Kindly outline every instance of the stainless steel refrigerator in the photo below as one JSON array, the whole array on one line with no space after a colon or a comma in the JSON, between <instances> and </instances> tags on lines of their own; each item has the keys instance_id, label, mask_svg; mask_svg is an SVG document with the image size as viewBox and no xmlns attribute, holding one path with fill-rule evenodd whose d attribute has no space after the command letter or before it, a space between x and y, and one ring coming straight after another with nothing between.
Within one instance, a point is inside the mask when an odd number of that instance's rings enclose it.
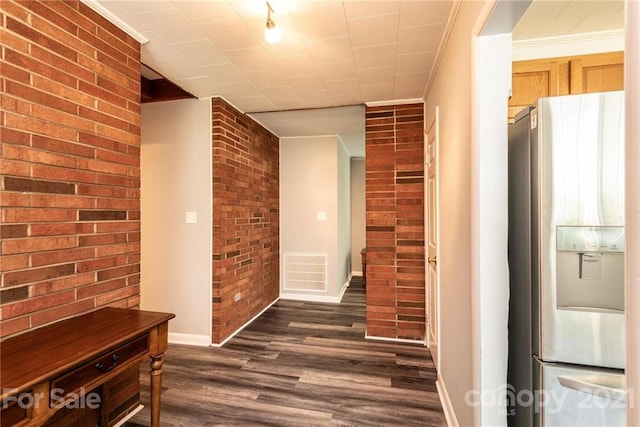
<instances>
[{"instance_id":1,"label":"stainless steel refrigerator","mask_svg":"<svg viewBox=\"0 0 640 427\"><path fill-rule=\"evenodd\" d=\"M624 109L623 92L602 93L541 98L535 105L522 112L509 127L509 259L510 281L507 419L510 426L625 426L624 368L625 364L624 268Z\"/></svg>"}]
</instances>

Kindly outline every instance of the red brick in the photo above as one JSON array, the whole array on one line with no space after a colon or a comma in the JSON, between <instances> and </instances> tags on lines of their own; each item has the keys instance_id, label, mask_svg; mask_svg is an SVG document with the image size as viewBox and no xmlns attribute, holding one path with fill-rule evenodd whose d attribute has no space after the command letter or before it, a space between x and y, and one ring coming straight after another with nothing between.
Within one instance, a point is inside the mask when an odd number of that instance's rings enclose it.
<instances>
[{"instance_id":1,"label":"red brick","mask_svg":"<svg viewBox=\"0 0 640 427\"><path fill-rule=\"evenodd\" d=\"M38 327L69 317L81 314L92 310L95 306L93 300L89 299L87 300L77 301L72 303L45 310L32 314L32 327Z\"/></svg>"},{"instance_id":2,"label":"red brick","mask_svg":"<svg viewBox=\"0 0 640 427\"><path fill-rule=\"evenodd\" d=\"M22 317L5 320L0 321L0 337L4 338L18 333L23 332L29 329L31 325L29 316Z\"/></svg>"},{"instance_id":3,"label":"red brick","mask_svg":"<svg viewBox=\"0 0 640 427\"><path fill-rule=\"evenodd\" d=\"M75 300L77 291L96 282L99 271L103 270L101 280L126 271L110 297L108 291L99 303L113 303L125 307L139 305L139 268L140 252L139 229L140 84L138 80L140 47L135 40L79 2L15 1L5 0L3 4L0 25L3 43L3 87L6 96L2 97L2 173L13 178L8 186L16 191L3 191L1 195L3 234L3 285L19 284L32 290L29 298L2 304L3 322L2 337L96 308L94 298ZM80 210L97 210L122 210L131 220L110 223L78 222ZM113 245L78 247L78 240L95 244L103 240L123 243ZM16 178L29 178L34 185Z\"/></svg>"}]
</instances>

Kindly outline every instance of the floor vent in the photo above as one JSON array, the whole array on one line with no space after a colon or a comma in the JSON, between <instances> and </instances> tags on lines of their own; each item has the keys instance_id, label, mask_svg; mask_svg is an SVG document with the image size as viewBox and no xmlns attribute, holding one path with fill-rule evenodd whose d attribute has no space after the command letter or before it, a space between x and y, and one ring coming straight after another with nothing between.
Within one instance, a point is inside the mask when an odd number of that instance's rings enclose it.
<instances>
[{"instance_id":1,"label":"floor vent","mask_svg":"<svg viewBox=\"0 0 640 427\"><path fill-rule=\"evenodd\" d=\"M327 256L324 254L310 254L290 253L284 255L283 268L284 272L283 289L289 291L293 290L304 291L326 291L327 283Z\"/></svg>"}]
</instances>

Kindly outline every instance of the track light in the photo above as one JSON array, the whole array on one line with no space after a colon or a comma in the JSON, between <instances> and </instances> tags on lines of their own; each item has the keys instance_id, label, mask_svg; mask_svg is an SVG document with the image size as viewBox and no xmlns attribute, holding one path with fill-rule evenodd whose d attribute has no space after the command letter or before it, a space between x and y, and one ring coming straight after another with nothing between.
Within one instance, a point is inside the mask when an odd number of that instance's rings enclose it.
<instances>
[{"instance_id":1,"label":"track light","mask_svg":"<svg viewBox=\"0 0 640 427\"><path fill-rule=\"evenodd\" d=\"M276 24L271 18L271 13L274 11L268 1L266 4L268 9L268 13L265 30L265 40L269 43L273 44L277 43L281 40L282 36L280 29Z\"/></svg>"}]
</instances>

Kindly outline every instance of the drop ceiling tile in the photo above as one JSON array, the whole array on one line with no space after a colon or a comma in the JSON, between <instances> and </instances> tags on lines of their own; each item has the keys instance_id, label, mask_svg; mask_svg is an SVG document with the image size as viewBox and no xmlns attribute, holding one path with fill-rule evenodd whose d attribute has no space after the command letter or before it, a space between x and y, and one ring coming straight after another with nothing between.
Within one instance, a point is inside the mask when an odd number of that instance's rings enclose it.
<instances>
[{"instance_id":1,"label":"drop ceiling tile","mask_svg":"<svg viewBox=\"0 0 640 427\"><path fill-rule=\"evenodd\" d=\"M143 21L148 27L162 38L169 44L180 43L204 38L204 34L200 31L198 27L182 14L178 8L174 7L137 14L134 16L139 20ZM166 32L166 28L171 28L171 33Z\"/></svg>"},{"instance_id":2,"label":"drop ceiling tile","mask_svg":"<svg viewBox=\"0 0 640 427\"><path fill-rule=\"evenodd\" d=\"M399 13L401 3L398 1L345 1L344 6L345 12L348 20L382 15L395 14Z\"/></svg>"},{"instance_id":3,"label":"drop ceiling tile","mask_svg":"<svg viewBox=\"0 0 640 427\"><path fill-rule=\"evenodd\" d=\"M306 41L307 48L315 63L318 64L330 62L338 62L352 59L353 55L350 39L348 36L340 36L340 37L316 39Z\"/></svg>"},{"instance_id":4,"label":"drop ceiling tile","mask_svg":"<svg viewBox=\"0 0 640 427\"><path fill-rule=\"evenodd\" d=\"M398 54L405 54L418 52L437 51L444 28L444 24L437 24L427 26L404 28L400 28L398 40Z\"/></svg>"},{"instance_id":5,"label":"drop ceiling tile","mask_svg":"<svg viewBox=\"0 0 640 427\"><path fill-rule=\"evenodd\" d=\"M238 19L238 16L235 10L230 3L219 1L183 1L175 1L176 6L190 19L195 23L212 22Z\"/></svg>"},{"instance_id":6,"label":"drop ceiling tile","mask_svg":"<svg viewBox=\"0 0 640 427\"><path fill-rule=\"evenodd\" d=\"M582 1L576 0L578 1L570 1L558 16L559 19L591 16L593 17L620 12L624 7L624 2L621 0L608 0L602 1L592 0Z\"/></svg>"},{"instance_id":7,"label":"drop ceiling tile","mask_svg":"<svg viewBox=\"0 0 640 427\"><path fill-rule=\"evenodd\" d=\"M574 28L579 25L582 18L568 18L564 19L558 19L538 22L533 25L527 25L520 28L516 39L529 39L541 37L541 33L547 36L557 36L571 34Z\"/></svg>"},{"instance_id":8,"label":"drop ceiling tile","mask_svg":"<svg viewBox=\"0 0 640 427\"><path fill-rule=\"evenodd\" d=\"M358 79L348 79L350 80L329 81L325 82L324 86L332 97L334 96L343 95L359 94L359 83Z\"/></svg>"},{"instance_id":9,"label":"drop ceiling tile","mask_svg":"<svg viewBox=\"0 0 640 427\"><path fill-rule=\"evenodd\" d=\"M325 89L324 85L322 80L318 74L312 74L310 75L302 76L288 77L287 80L289 84L296 93L302 92L313 91L324 91Z\"/></svg>"},{"instance_id":10,"label":"drop ceiling tile","mask_svg":"<svg viewBox=\"0 0 640 427\"><path fill-rule=\"evenodd\" d=\"M424 98L424 88L419 90L410 89L400 90L394 90L392 99L396 100L411 99Z\"/></svg>"},{"instance_id":11,"label":"drop ceiling tile","mask_svg":"<svg viewBox=\"0 0 640 427\"><path fill-rule=\"evenodd\" d=\"M394 44L380 45L361 48L354 48L353 53L357 69L359 70L368 68L390 66L395 66L397 46L394 42Z\"/></svg>"},{"instance_id":12,"label":"drop ceiling tile","mask_svg":"<svg viewBox=\"0 0 640 427\"><path fill-rule=\"evenodd\" d=\"M385 100L389 100L393 99L393 83L378 83L380 84L360 86L360 88L362 97L364 102L369 102Z\"/></svg>"},{"instance_id":13,"label":"drop ceiling tile","mask_svg":"<svg viewBox=\"0 0 640 427\"><path fill-rule=\"evenodd\" d=\"M376 68L362 69L358 70L358 77L360 86L367 86L379 84L381 82L387 82L392 85L395 73L395 66L390 66L388 67L380 67Z\"/></svg>"},{"instance_id":14,"label":"drop ceiling tile","mask_svg":"<svg viewBox=\"0 0 640 427\"><path fill-rule=\"evenodd\" d=\"M204 77L195 78L189 79L185 79L180 81L180 86L185 90L193 94L199 94L200 97L204 97L211 96L219 94L220 90L216 83L215 79L210 76L206 76Z\"/></svg>"},{"instance_id":15,"label":"drop ceiling tile","mask_svg":"<svg viewBox=\"0 0 640 427\"><path fill-rule=\"evenodd\" d=\"M192 63L198 66L204 66L230 63L229 58L208 39L202 39L189 42L170 45L174 49L184 56L190 59Z\"/></svg>"},{"instance_id":16,"label":"drop ceiling tile","mask_svg":"<svg viewBox=\"0 0 640 427\"><path fill-rule=\"evenodd\" d=\"M269 44L264 38L264 31L254 34L261 46L272 59L279 59L304 55L308 55L307 47L304 42L295 31L288 32L283 32L283 38L278 44Z\"/></svg>"},{"instance_id":17,"label":"drop ceiling tile","mask_svg":"<svg viewBox=\"0 0 640 427\"><path fill-rule=\"evenodd\" d=\"M163 75L170 80L174 81L179 80L198 77L204 77L208 74L200 67L195 66L190 60L183 56L175 58L169 59L159 62L158 65L164 71Z\"/></svg>"},{"instance_id":18,"label":"drop ceiling tile","mask_svg":"<svg viewBox=\"0 0 640 427\"><path fill-rule=\"evenodd\" d=\"M305 9L305 13L294 15L294 19L299 32L302 37L306 39L328 38L330 37L343 36L348 34L348 29L343 7L342 2L335 1L321 2L307 1L302 3Z\"/></svg>"},{"instance_id":19,"label":"drop ceiling tile","mask_svg":"<svg viewBox=\"0 0 640 427\"><path fill-rule=\"evenodd\" d=\"M395 43L398 36L398 14L391 14L350 20L348 21L352 47L354 48Z\"/></svg>"},{"instance_id":20,"label":"drop ceiling tile","mask_svg":"<svg viewBox=\"0 0 640 427\"><path fill-rule=\"evenodd\" d=\"M218 65L203 67L201 68L208 74L206 75L211 76L218 85L222 85L249 81L240 71L234 64L221 64L223 65Z\"/></svg>"},{"instance_id":21,"label":"drop ceiling tile","mask_svg":"<svg viewBox=\"0 0 640 427\"><path fill-rule=\"evenodd\" d=\"M273 61L268 56L260 46L246 49L230 50L225 52L231 61L242 71L256 71L273 69L274 65Z\"/></svg>"},{"instance_id":22,"label":"drop ceiling tile","mask_svg":"<svg viewBox=\"0 0 640 427\"><path fill-rule=\"evenodd\" d=\"M273 68L273 69L262 70L258 71L245 71L244 74L247 78L250 81L257 87L261 89L269 87L274 87L286 85L286 81L282 75L277 69Z\"/></svg>"},{"instance_id":23,"label":"drop ceiling tile","mask_svg":"<svg viewBox=\"0 0 640 427\"><path fill-rule=\"evenodd\" d=\"M141 46L141 61L149 66L151 63L182 56L180 52L174 48L168 45L153 32L151 30L140 34L151 41Z\"/></svg>"},{"instance_id":24,"label":"drop ceiling tile","mask_svg":"<svg viewBox=\"0 0 640 427\"><path fill-rule=\"evenodd\" d=\"M134 16L130 10L131 3L135 3L128 1L109 1L107 2L100 2L100 5L128 24L138 32L141 33L145 31L149 31L150 29L145 23ZM144 11L146 6L141 2L137 2L141 4L133 6L142 6ZM173 5L166 1L167 7L172 7Z\"/></svg>"},{"instance_id":25,"label":"drop ceiling tile","mask_svg":"<svg viewBox=\"0 0 640 427\"><path fill-rule=\"evenodd\" d=\"M232 102L236 99L246 97L250 97L255 96L260 93L259 89L254 86L254 85L247 81L248 82L241 82L235 83L225 84L220 93L224 97Z\"/></svg>"},{"instance_id":26,"label":"drop ceiling tile","mask_svg":"<svg viewBox=\"0 0 640 427\"><path fill-rule=\"evenodd\" d=\"M229 20L214 22L208 22L197 24L201 31L223 51L251 48L260 46L257 40L240 19Z\"/></svg>"},{"instance_id":27,"label":"drop ceiling tile","mask_svg":"<svg viewBox=\"0 0 640 427\"><path fill-rule=\"evenodd\" d=\"M295 110L307 107L298 100L296 99L294 100L283 100L279 101L277 100L273 101L274 105L275 105L277 110Z\"/></svg>"},{"instance_id":28,"label":"drop ceiling tile","mask_svg":"<svg viewBox=\"0 0 640 427\"><path fill-rule=\"evenodd\" d=\"M307 54L279 59L275 61L275 65L285 77L303 76L315 73L316 71L312 58Z\"/></svg>"},{"instance_id":29,"label":"drop ceiling tile","mask_svg":"<svg viewBox=\"0 0 640 427\"><path fill-rule=\"evenodd\" d=\"M357 105L363 103L359 92L356 94L333 95L329 99L329 104L332 106L338 106Z\"/></svg>"},{"instance_id":30,"label":"drop ceiling tile","mask_svg":"<svg viewBox=\"0 0 640 427\"><path fill-rule=\"evenodd\" d=\"M272 111L276 109L276 106L268 99L261 95L256 96L250 96L239 98L237 106L242 111L248 113L260 111Z\"/></svg>"},{"instance_id":31,"label":"drop ceiling tile","mask_svg":"<svg viewBox=\"0 0 640 427\"><path fill-rule=\"evenodd\" d=\"M261 89L261 93L273 101L288 101L293 100L298 101L297 96L291 87L287 85L271 87Z\"/></svg>"},{"instance_id":32,"label":"drop ceiling tile","mask_svg":"<svg viewBox=\"0 0 640 427\"><path fill-rule=\"evenodd\" d=\"M339 80L343 80L357 78L355 63L351 58L350 60L338 62L317 64L316 68L321 77L326 81Z\"/></svg>"},{"instance_id":33,"label":"drop ceiling tile","mask_svg":"<svg viewBox=\"0 0 640 427\"><path fill-rule=\"evenodd\" d=\"M411 74L400 75L396 75L394 85L394 90L423 90L425 89L428 76L428 72Z\"/></svg>"},{"instance_id":34,"label":"drop ceiling tile","mask_svg":"<svg viewBox=\"0 0 640 427\"><path fill-rule=\"evenodd\" d=\"M400 9L400 15L399 24L401 28L430 25L435 24L446 24L453 2L450 0L447 1L433 0L431 1L407 1L401 2Z\"/></svg>"},{"instance_id":35,"label":"drop ceiling tile","mask_svg":"<svg viewBox=\"0 0 640 427\"><path fill-rule=\"evenodd\" d=\"M624 29L624 13L617 13L615 14L605 14L593 16L588 16L582 19L573 29L572 33L585 33L608 30L617 28L620 29Z\"/></svg>"},{"instance_id":36,"label":"drop ceiling tile","mask_svg":"<svg viewBox=\"0 0 640 427\"><path fill-rule=\"evenodd\" d=\"M564 9L568 6L569 0L556 0L554 1L532 1L532 2L525 12L528 20L539 22L543 22L557 19ZM516 26L516 27L525 20L521 20Z\"/></svg>"},{"instance_id":37,"label":"drop ceiling tile","mask_svg":"<svg viewBox=\"0 0 640 427\"><path fill-rule=\"evenodd\" d=\"M145 13L147 12L173 8L175 7L174 1L116 1L112 3L122 6L121 7L131 14ZM107 5L113 2L102 2L102 4Z\"/></svg>"}]
</instances>

